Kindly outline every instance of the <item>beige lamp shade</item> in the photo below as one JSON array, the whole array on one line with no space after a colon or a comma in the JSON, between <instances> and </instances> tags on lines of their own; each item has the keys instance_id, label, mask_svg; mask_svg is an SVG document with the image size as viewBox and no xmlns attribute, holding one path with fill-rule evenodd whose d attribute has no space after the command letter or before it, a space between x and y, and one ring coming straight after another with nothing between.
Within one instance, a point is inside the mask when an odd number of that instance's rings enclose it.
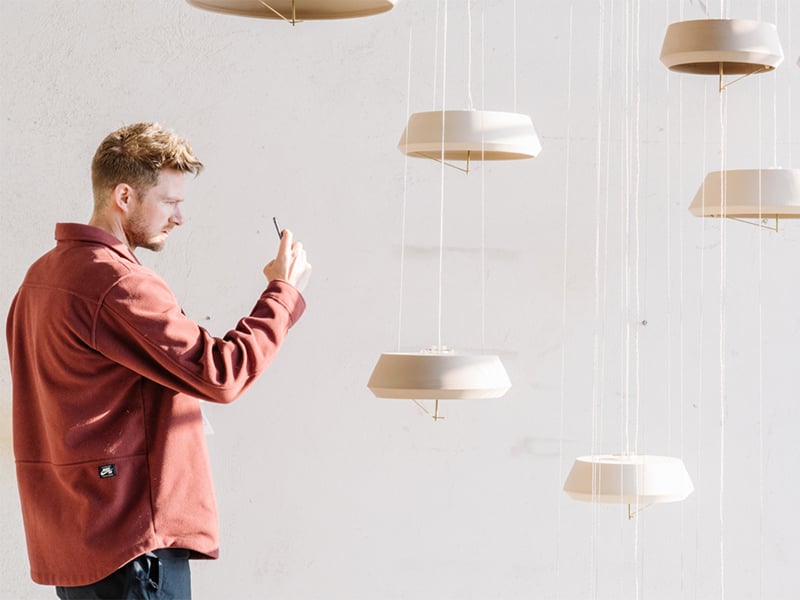
<instances>
[{"instance_id":1,"label":"beige lamp shade","mask_svg":"<svg viewBox=\"0 0 800 600\"><path fill-rule=\"evenodd\" d=\"M671 457L648 455L598 455L578 457L575 461L564 485L564 491L575 500L592 502L642 505L680 501L686 498L694 489L686 468L680 459Z\"/></svg>"},{"instance_id":2,"label":"beige lamp shade","mask_svg":"<svg viewBox=\"0 0 800 600\"><path fill-rule=\"evenodd\" d=\"M215 12L247 17L271 19L285 19L290 20L294 17L297 21L308 20L316 20L339 19L370 16L391 10L399 0L293 0L216 0L186 0L195 7Z\"/></svg>"},{"instance_id":3,"label":"beige lamp shade","mask_svg":"<svg viewBox=\"0 0 800 600\"><path fill-rule=\"evenodd\" d=\"M671 70L686 73L709 75L720 75L720 69L726 75L738 74L742 75L775 69L784 59L776 27L772 24L754 20L734 19L707 19L682 21L670 24L667 28L660 56L661 62Z\"/></svg>"},{"instance_id":4,"label":"beige lamp shade","mask_svg":"<svg viewBox=\"0 0 800 600\"><path fill-rule=\"evenodd\" d=\"M447 110L414 113L410 117L398 145L399 150L411 156L447 160L506 160L534 158L541 150L541 144L529 116L517 113L479 110Z\"/></svg>"},{"instance_id":5,"label":"beige lamp shade","mask_svg":"<svg viewBox=\"0 0 800 600\"><path fill-rule=\"evenodd\" d=\"M800 218L800 169L774 169L746 169L709 172L690 205L690 211L694 216L709 217L766 218Z\"/></svg>"},{"instance_id":6,"label":"beige lamp shade","mask_svg":"<svg viewBox=\"0 0 800 600\"><path fill-rule=\"evenodd\" d=\"M367 385L377 398L426 399L468 399L497 398L503 396L512 385L499 358L495 355L466 354L446 351L441 352L427 351L415 353L384 353L379 357Z\"/></svg>"}]
</instances>

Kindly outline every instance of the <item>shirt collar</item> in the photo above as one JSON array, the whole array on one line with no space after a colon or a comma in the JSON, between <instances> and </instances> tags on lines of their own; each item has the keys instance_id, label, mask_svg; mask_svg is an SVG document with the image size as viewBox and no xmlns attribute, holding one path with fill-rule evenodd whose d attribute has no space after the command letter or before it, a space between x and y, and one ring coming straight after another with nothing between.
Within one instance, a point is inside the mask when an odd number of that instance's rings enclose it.
<instances>
[{"instance_id":1,"label":"shirt collar","mask_svg":"<svg viewBox=\"0 0 800 600\"><path fill-rule=\"evenodd\" d=\"M74 223L57 223L55 230L55 238L57 242L76 241L100 244L106 246L121 256L137 264L140 264L136 257L126 244L105 230L90 225Z\"/></svg>"}]
</instances>

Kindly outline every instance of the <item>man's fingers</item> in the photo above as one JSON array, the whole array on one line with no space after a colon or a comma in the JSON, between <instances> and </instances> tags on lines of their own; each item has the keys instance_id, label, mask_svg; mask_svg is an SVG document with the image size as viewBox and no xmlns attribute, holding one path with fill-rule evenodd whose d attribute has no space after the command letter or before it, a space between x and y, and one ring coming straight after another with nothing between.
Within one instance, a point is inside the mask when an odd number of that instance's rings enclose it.
<instances>
[{"instance_id":1,"label":"man's fingers","mask_svg":"<svg viewBox=\"0 0 800 600\"><path fill-rule=\"evenodd\" d=\"M279 253L282 254L288 254L292 247L292 242L293 236L292 232L288 229L284 229L280 240Z\"/></svg>"}]
</instances>

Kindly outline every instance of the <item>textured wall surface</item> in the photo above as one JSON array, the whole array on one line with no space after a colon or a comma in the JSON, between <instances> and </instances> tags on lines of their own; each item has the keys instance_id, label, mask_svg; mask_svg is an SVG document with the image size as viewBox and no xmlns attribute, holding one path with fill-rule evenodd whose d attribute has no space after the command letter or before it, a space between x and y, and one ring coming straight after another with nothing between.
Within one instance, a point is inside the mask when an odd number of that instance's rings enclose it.
<instances>
[{"instance_id":1,"label":"textured wall surface","mask_svg":"<svg viewBox=\"0 0 800 600\"><path fill-rule=\"evenodd\" d=\"M314 267L306 314L270 371L235 405L206 407L215 432L209 441L221 513L221 560L193 565L195 597L294 600L468 600L548 598L791 598L800 556L796 457L800 454L797 357L800 346L800 223L782 222L778 233L746 224L692 217L686 209L707 170L795 166L800 156L800 70L796 65L800 23L794 0L709 2L708 14L776 21L787 58L774 73L750 77L719 93L715 78L671 74L657 59L668 23L707 15L701 1L655 2L507 0L402 0L393 11L373 18L289 25L202 12L181 0L0 0L0 311L4 315L27 266L51 245L55 221L86 221L91 210L88 163L101 138L120 124L155 119L186 135L208 168L187 186L186 221L161 254L139 254L169 282L189 315L220 335L250 308L262 286L261 267L275 252L274 214L306 244ZM462 350L498 353L514 385L503 399L443 403L444 421L434 422L413 402L374 399L365 384L381 351L415 350L437 343L439 325L443 344ZM537 159L474 165L470 175L404 156L395 149L409 112L439 108L514 110L531 115L544 147ZM560 489L575 456L627 451L682 456L696 488L686 502L650 507L629 522L624 506L572 502ZM0 351L0 598L51 598L54 591L30 583L14 476L8 360Z\"/></svg>"}]
</instances>

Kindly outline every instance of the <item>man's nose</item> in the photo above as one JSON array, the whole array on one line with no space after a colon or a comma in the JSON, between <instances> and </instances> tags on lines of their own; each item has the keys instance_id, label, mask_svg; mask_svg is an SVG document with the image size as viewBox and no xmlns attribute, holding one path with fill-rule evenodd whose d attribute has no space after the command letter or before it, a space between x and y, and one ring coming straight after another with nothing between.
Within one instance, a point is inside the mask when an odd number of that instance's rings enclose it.
<instances>
[{"instance_id":1,"label":"man's nose","mask_svg":"<svg viewBox=\"0 0 800 600\"><path fill-rule=\"evenodd\" d=\"M177 226L182 225L183 221L183 217L180 208L176 207L170 219L170 222Z\"/></svg>"}]
</instances>

